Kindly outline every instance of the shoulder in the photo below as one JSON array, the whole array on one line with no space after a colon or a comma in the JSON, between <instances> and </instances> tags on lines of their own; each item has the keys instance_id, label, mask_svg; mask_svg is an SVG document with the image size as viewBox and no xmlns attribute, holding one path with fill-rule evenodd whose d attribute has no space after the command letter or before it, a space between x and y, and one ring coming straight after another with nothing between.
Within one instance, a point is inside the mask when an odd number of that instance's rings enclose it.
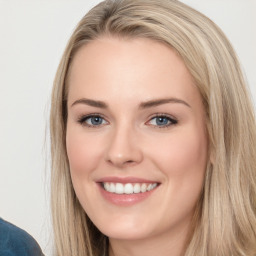
<instances>
[{"instance_id":1,"label":"shoulder","mask_svg":"<svg viewBox=\"0 0 256 256\"><path fill-rule=\"evenodd\" d=\"M30 235L25 231L10 223L0 218L0 255L11 256L43 256L42 252L38 244L32 236Z\"/></svg>"}]
</instances>

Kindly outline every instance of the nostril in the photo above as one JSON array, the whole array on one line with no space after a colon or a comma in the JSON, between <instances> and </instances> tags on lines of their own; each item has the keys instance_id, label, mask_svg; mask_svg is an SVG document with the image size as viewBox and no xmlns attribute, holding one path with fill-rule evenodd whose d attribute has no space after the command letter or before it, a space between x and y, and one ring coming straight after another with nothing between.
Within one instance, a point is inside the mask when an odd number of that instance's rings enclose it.
<instances>
[{"instance_id":1,"label":"nostril","mask_svg":"<svg viewBox=\"0 0 256 256\"><path fill-rule=\"evenodd\" d=\"M124 161L123 164L124 165L131 165L136 164L136 161L130 160L126 160L128 161Z\"/></svg>"},{"instance_id":2,"label":"nostril","mask_svg":"<svg viewBox=\"0 0 256 256\"><path fill-rule=\"evenodd\" d=\"M116 159L109 159L108 162L109 164L121 167L123 166L124 167L130 166L136 164L136 161L132 160L128 160Z\"/></svg>"},{"instance_id":3,"label":"nostril","mask_svg":"<svg viewBox=\"0 0 256 256\"><path fill-rule=\"evenodd\" d=\"M124 166L133 165L141 162L143 158L142 156L142 152L137 148L130 148L129 145L124 147L123 145L122 148L119 144L118 148L116 143L115 145L116 147L114 147L114 146L108 149L106 153L105 160L110 164L118 166Z\"/></svg>"}]
</instances>

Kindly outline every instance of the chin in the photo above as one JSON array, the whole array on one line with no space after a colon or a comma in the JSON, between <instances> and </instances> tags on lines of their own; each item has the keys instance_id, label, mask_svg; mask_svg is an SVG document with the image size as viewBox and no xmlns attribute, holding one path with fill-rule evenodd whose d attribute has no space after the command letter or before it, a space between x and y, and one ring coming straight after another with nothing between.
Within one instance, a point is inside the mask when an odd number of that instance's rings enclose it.
<instances>
[{"instance_id":1,"label":"chin","mask_svg":"<svg viewBox=\"0 0 256 256\"><path fill-rule=\"evenodd\" d=\"M142 230L138 227L136 228L130 229L126 229L118 228L102 230L101 232L111 239L124 240L139 240L147 238L149 235L150 234L146 231Z\"/></svg>"},{"instance_id":2,"label":"chin","mask_svg":"<svg viewBox=\"0 0 256 256\"><path fill-rule=\"evenodd\" d=\"M97 225L98 229L105 235L110 238L124 240L138 240L146 238L152 235L154 230L152 225L150 225L147 221L141 222L141 220L136 220L127 218L124 220L115 221L112 219L111 221L107 221L104 223L99 224L101 225Z\"/></svg>"}]
</instances>

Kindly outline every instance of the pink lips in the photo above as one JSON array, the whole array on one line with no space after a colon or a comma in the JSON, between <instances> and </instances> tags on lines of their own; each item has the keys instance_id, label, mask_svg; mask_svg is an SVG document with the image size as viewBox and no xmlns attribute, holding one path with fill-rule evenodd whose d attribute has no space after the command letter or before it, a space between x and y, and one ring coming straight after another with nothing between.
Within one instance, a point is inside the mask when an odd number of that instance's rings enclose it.
<instances>
[{"instance_id":1,"label":"pink lips","mask_svg":"<svg viewBox=\"0 0 256 256\"><path fill-rule=\"evenodd\" d=\"M103 182L116 183L124 183L122 184L131 183L158 183L160 182L134 177L104 177L104 178L97 180L98 186L102 196L109 202L115 205L122 206L131 206L140 202L146 199L155 192L156 189L150 190L152 191L147 191L143 193L123 194L118 194L109 192L104 189L102 185Z\"/></svg>"}]
</instances>

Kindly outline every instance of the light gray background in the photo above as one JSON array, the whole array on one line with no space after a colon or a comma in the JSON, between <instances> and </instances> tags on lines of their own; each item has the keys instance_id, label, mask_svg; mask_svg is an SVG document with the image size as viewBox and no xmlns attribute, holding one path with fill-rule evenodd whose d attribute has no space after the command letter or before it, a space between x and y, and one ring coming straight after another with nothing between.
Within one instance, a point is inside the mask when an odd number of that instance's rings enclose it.
<instances>
[{"instance_id":1,"label":"light gray background","mask_svg":"<svg viewBox=\"0 0 256 256\"><path fill-rule=\"evenodd\" d=\"M82 16L94 5L100 1L93 0L73 0L0 0L0 123L0 216L26 230L35 237L47 255L51 255L51 234L49 204L49 133L47 129L48 124L49 102L51 88L57 66L66 43L73 29ZM256 58L256 5L256 0L182 0L207 15L219 25L230 39L240 59L254 98L256 102L256 80L255 76Z\"/></svg>"}]
</instances>

